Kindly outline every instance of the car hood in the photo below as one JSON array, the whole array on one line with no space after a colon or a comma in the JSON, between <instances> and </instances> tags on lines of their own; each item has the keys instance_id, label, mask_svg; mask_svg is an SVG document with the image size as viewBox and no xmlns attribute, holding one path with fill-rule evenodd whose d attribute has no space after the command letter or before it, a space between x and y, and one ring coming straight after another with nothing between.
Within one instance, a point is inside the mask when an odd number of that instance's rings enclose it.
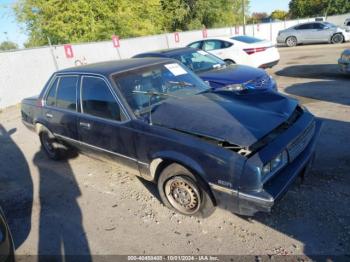
<instances>
[{"instance_id":1,"label":"car hood","mask_svg":"<svg viewBox=\"0 0 350 262\"><path fill-rule=\"evenodd\" d=\"M153 109L152 120L153 124L185 132L208 137L227 142L244 147L248 147L256 142L288 119L295 109L298 103L297 101L277 93L269 91L244 95L239 95L234 92L226 91L215 91L182 98L169 98Z\"/></svg>"},{"instance_id":2,"label":"car hood","mask_svg":"<svg viewBox=\"0 0 350 262\"><path fill-rule=\"evenodd\" d=\"M242 65L230 65L223 68L215 69L208 71L197 73L204 81L214 82L223 86L231 84L238 84L247 82L251 80L254 80L266 74L264 70Z\"/></svg>"}]
</instances>

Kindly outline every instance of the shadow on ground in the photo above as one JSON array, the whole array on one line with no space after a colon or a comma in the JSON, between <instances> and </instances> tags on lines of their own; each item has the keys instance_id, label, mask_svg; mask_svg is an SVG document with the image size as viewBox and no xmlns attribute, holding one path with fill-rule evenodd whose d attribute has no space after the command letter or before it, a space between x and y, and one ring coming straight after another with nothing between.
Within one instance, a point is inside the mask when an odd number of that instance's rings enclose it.
<instances>
[{"instance_id":1,"label":"shadow on ground","mask_svg":"<svg viewBox=\"0 0 350 262\"><path fill-rule=\"evenodd\" d=\"M16 129L6 130L0 123L0 202L8 221L14 240L15 247L17 248L22 245L27 238L31 230L31 221L33 201L33 184L28 164L23 153L14 141L11 136L15 134L17 130Z\"/></svg>"},{"instance_id":2,"label":"shadow on ground","mask_svg":"<svg viewBox=\"0 0 350 262\"><path fill-rule=\"evenodd\" d=\"M341 104L349 106L350 104L350 82L330 80L331 81L320 81L310 82L306 83L294 84L284 89L284 91L289 94L298 97L303 103L304 99L306 102L314 100L324 101L329 102Z\"/></svg>"},{"instance_id":3,"label":"shadow on ground","mask_svg":"<svg viewBox=\"0 0 350 262\"><path fill-rule=\"evenodd\" d=\"M341 72L340 72L338 64L337 65L335 61L335 64L321 64L303 65L299 65L289 66L282 69L276 72L275 74L279 76L299 78L323 79L335 79L350 80L350 75L347 75Z\"/></svg>"},{"instance_id":4,"label":"shadow on ground","mask_svg":"<svg viewBox=\"0 0 350 262\"><path fill-rule=\"evenodd\" d=\"M40 182L39 187L40 212L39 225L39 241L38 250L39 258L48 259L44 256L54 256L49 259L69 261L90 261L90 249L84 228L82 222L83 216L77 200L81 196L81 192L70 165L67 160L56 162L49 160L44 153L41 151L36 153L33 159L33 163L38 169Z\"/></svg>"}]
</instances>

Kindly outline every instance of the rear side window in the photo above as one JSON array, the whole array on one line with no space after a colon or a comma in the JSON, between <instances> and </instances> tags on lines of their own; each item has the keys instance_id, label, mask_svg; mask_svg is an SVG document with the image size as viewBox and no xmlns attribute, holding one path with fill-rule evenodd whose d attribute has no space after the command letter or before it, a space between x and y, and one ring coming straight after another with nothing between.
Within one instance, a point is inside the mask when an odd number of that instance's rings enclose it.
<instances>
[{"instance_id":1,"label":"rear side window","mask_svg":"<svg viewBox=\"0 0 350 262\"><path fill-rule=\"evenodd\" d=\"M56 106L60 108L66 109L74 111L76 110L77 90L78 77L76 76L63 76L65 77L60 77L57 88L56 97Z\"/></svg>"},{"instance_id":2,"label":"rear side window","mask_svg":"<svg viewBox=\"0 0 350 262\"><path fill-rule=\"evenodd\" d=\"M313 25L311 24L304 24L300 25L294 28L297 30L302 30L313 29Z\"/></svg>"},{"instance_id":3,"label":"rear side window","mask_svg":"<svg viewBox=\"0 0 350 262\"><path fill-rule=\"evenodd\" d=\"M195 48L200 49L201 45L202 42L200 41L196 42L195 42L189 45L188 46L192 48Z\"/></svg>"},{"instance_id":4,"label":"rear side window","mask_svg":"<svg viewBox=\"0 0 350 262\"><path fill-rule=\"evenodd\" d=\"M83 113L107 119L110 119L119 121L122 119L121 115L121 111L118 103L112 94L106 83L102 78L92 77L83 77L81 94L82 104Z\"/></svg>"},{"instance_id":5,"label":"rear side window","mask_svg":"<svg viewBox=\"0 0 350 262\"><path fill-rule=\"evenodd\" d=\"M203 46L203 50L208 51L219 49L223 48L222 47L222 45L221 41L217 40L207 40L209 41L205 41Z\"/></svg>"},{"instance_id":6,"label":"rear side window","mask_svg":"<svg viewBox=\"0 0 350 262\"><path fill-rule=\"evenodd\" d=\"M55 106L56 104L56 94L57 84L59 80L59 78L57 77L51 87L47 96L46 101L46 105L49 106Z\"/></svg>"}]
</instances>

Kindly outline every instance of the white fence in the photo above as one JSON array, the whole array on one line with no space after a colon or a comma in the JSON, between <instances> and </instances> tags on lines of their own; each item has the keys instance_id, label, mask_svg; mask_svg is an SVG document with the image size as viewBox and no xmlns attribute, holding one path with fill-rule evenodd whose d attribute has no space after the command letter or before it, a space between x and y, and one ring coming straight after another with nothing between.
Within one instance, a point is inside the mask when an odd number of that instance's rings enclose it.
<instances>
[{"instance_id":1,"label":"white fence","mask_svg":"<svg viewBox=\"0 0 350 262\"><path fill-rule=\"evenodd\" d=\"M153 50L171 48L184 46L193 41L203 38L203 31L197 31L179 32L176 37L174 33L126 39L121 39L119 48L115 48L112 41L78 44L71 45L73 57L67 58L64 46L53 46L52 49L46 47L6 52L0 52L0 109L19 103L23 98L38 94L51 74L57 70L82 64L93 63L103 61L129 58L138 53ZM246 34L269 40L275 42L279 30L292 26L296 24L310 21L314 21L314 18L278 22L250 25L246 25ZM207 37L224 36L231 36L243 33L243 26L235 27L212 29L207 29ZM341 25L346 17L350 17L350 14L346 15L330 17L327 19Z\"/></svg>"}]
</instances>

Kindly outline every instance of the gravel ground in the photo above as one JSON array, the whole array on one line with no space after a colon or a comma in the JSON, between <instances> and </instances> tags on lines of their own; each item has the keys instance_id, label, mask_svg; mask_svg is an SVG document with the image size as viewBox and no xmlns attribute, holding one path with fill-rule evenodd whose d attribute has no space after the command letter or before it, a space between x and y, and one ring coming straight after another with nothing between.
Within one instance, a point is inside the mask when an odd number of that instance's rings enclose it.
<instances>
[{"instance_id":1,"label":"gravel ground","mask_svg":"<svg viewBox=\"0 0 350 262\"><path fill-rule=\"evenodd\" d=\"M0 199L13 233L17 255L36 254L74 254L97 255L120 254L160 254L271 255L341 255L350 253L350 121L350 78L339 74L336 63L341 51L350 44L302 46L293 48L280 48L281 60L277 66L269 71L276 79L281 91L299 98L308 109L323 120L324 124L317 148L317 155L314 166L303 184L297 183L288 192L271 214L262 214L250 219L240 217L218 208L210 218L201 219L174 214L159 202L155 186L129 174L122 166L81 155L62 162L52 162L41 152L38 138L21 124L18 107L12 107L0 112Z\"/></svg>"}]
</instances>

